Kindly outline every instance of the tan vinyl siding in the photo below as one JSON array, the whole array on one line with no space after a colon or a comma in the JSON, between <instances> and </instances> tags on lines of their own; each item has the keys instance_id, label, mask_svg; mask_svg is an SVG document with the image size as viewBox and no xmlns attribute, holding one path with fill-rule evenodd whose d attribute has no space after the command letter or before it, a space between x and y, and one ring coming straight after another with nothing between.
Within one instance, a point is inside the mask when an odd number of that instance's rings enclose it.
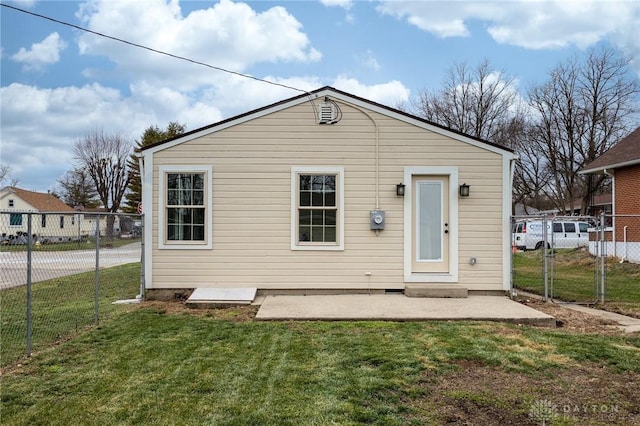
<instances>
[{"instance_id":1,"label":"tan vinyl siding","mask_svg":"<svg viewBox=\"0 0 640 426\"><path fill-rule=\"evenodd\" d=\"M434 133L402 121L370 111L379 128L379 208L386 211L386 228L377 235L369 229L369 211L375 209L375 128L371 120L359 110L338 101L343 113L343 120L334 125L317 125L310 103L305 103L191 140L154 154L153 230L165 225L158 223L158 168L162 165L211 165L213 169L213 246L212 250L158 250L158 232L154 232L152 248L153 264L153 288L191 288L205 286L236 287L255 286L266 289L296 289L303 288L400 289L404 287L403 198L395 196L395 185L403 181L404 166L457 166L459 183L471 184L471 197L459 200L459 283L472 289L502 289L502 232L503 162L499 154ZM344 251L292 251L290 245L291 219L291 168L295 166L331 166L344 168ZM469 256L479 260L474 267L468 264Z\"/></svg>"}]
</instances>

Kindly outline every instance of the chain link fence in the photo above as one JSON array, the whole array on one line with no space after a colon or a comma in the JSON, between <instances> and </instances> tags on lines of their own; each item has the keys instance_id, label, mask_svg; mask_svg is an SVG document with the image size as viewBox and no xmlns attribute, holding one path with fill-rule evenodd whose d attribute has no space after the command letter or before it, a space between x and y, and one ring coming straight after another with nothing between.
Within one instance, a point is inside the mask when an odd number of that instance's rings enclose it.
<instances>
[{"instance_id":1,"label":"chain link fence","mask_svg":"<svg viewBox=\"0 0 640 426\"><path fill-rule=\"evenodd\" d=\"M557 303L608 304L615 308L619 303L623 310L640 317L640 215L603 215L597 216L521 216L512 218L512 293L527 292L536 294Z\"/></svg>"},{"instance_id":2,"label":"chain link fence","mask_svg":"<svg viewBox=\"0 0 640 426\"><path fill-rule=\"evenodd\" d=\"M139 299L143 296L142 255L143 216L137 215L78 212L51 212L43 213L8 211L0 211L0 326L0 366L10 365L21 357L49 346L122 311L124 305L114 302Z\"/></svg>"}]
</instances>

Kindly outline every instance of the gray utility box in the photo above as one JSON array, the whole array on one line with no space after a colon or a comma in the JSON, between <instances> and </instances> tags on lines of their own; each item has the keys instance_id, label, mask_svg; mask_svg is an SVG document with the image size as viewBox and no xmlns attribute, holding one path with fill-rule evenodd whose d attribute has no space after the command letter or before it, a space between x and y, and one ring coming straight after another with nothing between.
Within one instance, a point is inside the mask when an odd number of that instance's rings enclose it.
<instances>
[{"instance_id":1,"label":"gray utility box","mask_svg":"<svg viewBox=\"0 0 640 426\"><path fill-rule=\"evenodd\" d=\"M385 227L385 213L384 211L376 210L372 210L374 211L370 211L370 229L373 230L383 230Z\"/></svg>"}]
</instances>

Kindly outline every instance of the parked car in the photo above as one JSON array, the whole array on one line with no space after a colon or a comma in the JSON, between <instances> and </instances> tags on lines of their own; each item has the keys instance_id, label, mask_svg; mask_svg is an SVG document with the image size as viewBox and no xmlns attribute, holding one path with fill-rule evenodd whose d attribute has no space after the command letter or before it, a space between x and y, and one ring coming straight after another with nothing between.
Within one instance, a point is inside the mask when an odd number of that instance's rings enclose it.
<instances>
[{"instance_id":1,"label":"parked car","mask_svg":"<svg viewBox=\"0 0 640 426\"><path fill-rule=\"evenodd\" d=\"M589 237L588 231L590 226L588 222L584 221L578 221L564 220L560 221L548 220L546 223L546 234L547 248L574 248L588 245ZM512 245L521 250L536 250L544 247L544 223L540 220L536 220L530 221L526 220L516 222L513 227L512 241Z\"/></svg>"}]
</instances>

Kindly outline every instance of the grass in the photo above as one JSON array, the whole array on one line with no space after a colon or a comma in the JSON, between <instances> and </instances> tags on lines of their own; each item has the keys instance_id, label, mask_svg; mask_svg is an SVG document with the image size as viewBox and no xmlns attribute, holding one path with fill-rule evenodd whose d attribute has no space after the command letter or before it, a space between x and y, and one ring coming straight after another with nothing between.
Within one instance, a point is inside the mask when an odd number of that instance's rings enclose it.
<instances>
[{"instance_id":1,"label":"grass","mask_svg":"<svg viewBox=\"0 0 640 426\"><path fill-rule=\"evenodd\" d=\"M1 398L3 425L129 424L186 425L405 425L444 424L457 418L461 424L532 424L528 408L538 400L571 401L576 404L598 403L616 405L619 424L640 419L637 391L623 392L640 386L640 341L638 337L582 335L496 323L303 322L258 322L237 319L233 310L220 310L203 313L170 313L157 306L142 305L51 349L37 354L22 365L4 373ZM601 392L583 383L614 379ZM575 423L562 422L553 424L599 424L582 417Z\"/></svg>"},{"instance_id":2,"label":"grass","mask_svg":"<svg viewBox=\"0 0 640 426\"><path fill-rule=\"evenodd\" d=\"M95 249L96 245L96 241L95 238L89 238L82 241L75 241L55 243L41 244L37 246L34 245L33 250L38 251L65 251L82 250ZM100 247L111 248L116 248L140 241L140 238L132 239L126 239L114 238L108 239L105 237L101 237L100 242ZM0 252L20 252L27 251L27 245L24 244L20 245L0 245Z\"/></svg>"},{"instance_id":3,"label":"grass","mask_svg":"<svg viewBox=\"0 0 640 426\"><path fill-rule=\"evenodd\" d=\"M91 271L35 283L32 286L32 349L37 350L48 346L56 341L67 337L94 323L95 273ZM26 316L26 285L0 291L0 301L2 308L0 315L0 336L2 344L0 351L0 365L5 365L13 362L25 353L27 325ZM132 263L111 268L101 269L99 276L99 318L105 318L123 309L122 305L117 306L110 304L115 300L135 297L139 292L140 263Z\"/></svg>"},{"instance_id":4,"label":"grass","mask_svg":"<svg viewBox=\"0 0 640 426\"><path fill-rule=\"evenodd\" d=\"M557 249L553 254L553 258L548 258L549 272L553 266L553 280L549 274L550 296L559 300L573 302L594 302L599 300L600 288L600 281L595 279L601 273L596 264L596 259L583 249ZM640 265L631 263L620 264L613 258L607 258L605 265L605 298L608 303L613 301L617 305L631 307L637 305L635 310L640 314L640 271ZM544 281L542 273L542 250L514 253L514 286L519 289L539 294L544 294Z\"/></svg>"}]
</instances>

